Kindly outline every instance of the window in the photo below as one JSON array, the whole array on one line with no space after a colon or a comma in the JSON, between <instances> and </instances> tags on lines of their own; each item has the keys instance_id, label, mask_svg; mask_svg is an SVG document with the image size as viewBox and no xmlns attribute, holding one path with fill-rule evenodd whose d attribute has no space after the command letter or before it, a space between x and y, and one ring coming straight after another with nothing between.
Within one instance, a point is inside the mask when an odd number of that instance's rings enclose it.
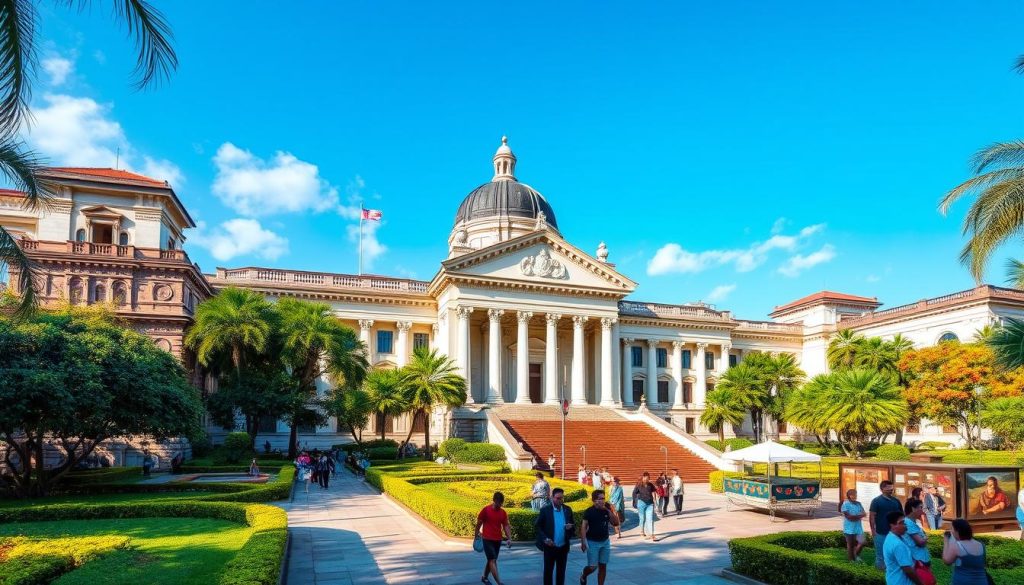
<instances>
[{"instance_id":1,"label":"window","mask_svg":"<svg viewBox=\"0 0 1024 585\"><path fill-rule=\"evenodd\" d=\"M738 356L734 354L729 354L728 358L729 366L730 367L734 367L737 365L738 361Z\"/></svg>"},{"instance_id":2,"label":"window","mask_svg":"<svg viewBox=\"0 0 1024 585\"><path fill-rule=\"evenodd\" d=\"M84 242L86 238L86 233L85 229L78 229L76 232L75 237L75 241L80 242Z\"/></svg>"},{"instance_id":3,"label":"window","mask_svg":"<svg viewBox=\"0 0 1024 585\"><path fill-rule=\"evenodd\" d=\"M119 235L119 245L123 246L127 246L129 243L129 237L127 232L121 232Z\"/></svg>"},{"instance_id":4,"label":"window","mask_svg":"<svg viewBox=\"0 0 1024 585\"><path fill-rule=\"evenodd\" d=\"M912 419L907 422L906 431L908 433L920 433L920 419Z\"/></svg>"},{"instance_id":5,"label":"window","mask_svg":"<svg viewBox=\"0 0 1024 585\"><path fill-rule=\"evenodd\" d=\"M113 235L113 226L108 224L93 224L93 243L106 244L111 244L114 242Z\"/></svg>"},{"instance_id":6,"label":"window","mask_svg":"<svg viewBox=\"0 0 1024 585\"><path fill-rule=\"evenodd\" d=\"M377 331L377 353L389 354L393 352L393 331Z\"/></svg>"},{"instance_id":7,"label":"window","mask_svg":"<svg viewBox=\"0 0 1024 585\"><path fill-rule=\"evenodd\" d=\"M667 367L667 349L663 348L656 348L656 366L659 368L663 368Z\"/></svg>"},{"instance_id":8,"label":"window","mask_svg":"<svg viewBox=\"0 0 1024 585\"><path fill-rule=\"evenodd\" d=\"M778 421L777 423L778 433L781 434L787 434L788 432L788 426L787 422L783 421Z\"/></svg>"},{"instance_id":9,"label":"window","mask_svg":"<svg viewBox=\"0 0 1024 585\"><path fill-rule=\"evenodd\" d=\"M413 348L414 350L422 348L429 348L429 334L425 333L413 333Z\"/></svg>"},{"instance_id":10,"label":"window","mask_svg":"<svg viewBox=\"0 0 1024 585\"><path fill-rule=\"evenodd\" d=\"M300 422L297 426L297 433L316 434L316 426L310 422Z\"/></svg>"},{"instance_id":11,"label":"window","mask_svg":"<svg viewBox=\"0 0 1024 585\"><path fill-rule=\"evenodd\" d=\"M683 402L688 404L692 402L693 388L692 382L683 382L682 385L683 398Z\"/></svg>"},{"instance_id":12,"label":"window","mask_svg":"<svg viewBox=\"0 0 1024 585\"><path fill-rule=\"evenodd\" d=\"M691 350L685 348L682 352L682 368L687 369L691 369Z\"/></svg>"},{"instance_id":13,"label":"window","mask_svg":"<svg viewBox=\"0 0 1024 585\"><path fill-rule=\"evenodd\" d=\"M956 425L943 425L942 430L943 433L950 434L954 434L958 432L958 429Z\"/></svg>"},{"instance_id":14,"label":"window","mask_svg":"<svg viewBox=\"0 0 1024 585\"><path fill-rule=\"evenodd\" d=\"M639 404L644 393L644 380L640 379L635 379L632 381L633 399L634 404Z\"/></svg>"},{"instance_id":15,"label":"window","mask_svg":"<svg viewBox=\"0 0 1024 585\"><path fill-rule=\"evenodd\" d=\"M714 389L716 384L712 383L706 383L706 393L711 393Z\"/></svg>"},{"instance_id":16,"label":"window","mask_svg":"<svg viewBox=\"0 0 1024 585\"><path fill-rule=\"evenodd\" d=\"M260 417L258 424L258 432L263 433L273 433L277 432L277 418L273 416L265 415Z\"/></svg>"},{"instance_id":17,"label":"window","mask_svg":"<svg viewBox=\"0 0 1024 585\"><path fill-rule=\"evenodd\" d=\"M94 301L98 303L102 303L106 301L106 290L105 286L101 284L96 284L94 291Z\"/></svg>"},{"instance_id":18,"label":"window","mask_svg":"<svg viewBox=\"0 0 1024 585\"><path fill-rule=\"evenodd\" d=\"M713 352L707 352L705 355L705 368L708 370L714 370L715 356Z\"/></svg>"},{"instance_id":19,"label":"window","mask_svg":"<svg viewBox=\"0 0 1024 585\"><path fill-rule=\"evenodd\" d=\"M631 349L632 363L632 367L643 367L643 348L638 346L632 346Z\"/></svg>"},{"instance_id":20,"label":"window","mask_svg":"<svg viewBox=\"0 0 1024 585\"><path fill-rule=\"evenodd\" d=\"M938 343L951 342L955 342L959 340L957 335L951 332L945 332L938 338Z\"/></svg>"},{"instance_id":21,"label":"window","mask_svg":"<svg viewBox=\"0 0 1024 585\"><path fill-rule=\"evenodd\" d=\"M695 417L687 417L685 420L685 432L692 435L695 431Z\"/></svg>"},{"instance_id":22,"label":"window","mask_svg":"<svg viewBox=\"0 0 1024 585\"><path fill-rule=\"evenodd\" d=\"M167 245L167 249L170 250L174 250L175 248L175 241L172 239L168 239Z\"/></svg>"},{"instance_id":23,"label":"window","mask_svg":"<svg viewBox=\"0 0 1024 585\"><path fill-rule=\"evenodd\" d=\"M669 382L666 380L659 380L657 383L657 402L663 404L669 403Z\"/></svg>"}]
</instances>

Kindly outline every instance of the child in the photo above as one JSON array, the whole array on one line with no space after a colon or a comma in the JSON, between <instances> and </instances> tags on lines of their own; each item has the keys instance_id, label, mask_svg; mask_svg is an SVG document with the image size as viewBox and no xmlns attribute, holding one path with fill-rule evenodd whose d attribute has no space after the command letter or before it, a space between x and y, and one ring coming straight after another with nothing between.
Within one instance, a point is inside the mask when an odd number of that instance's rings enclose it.
<instances>
[{"instance_id":1,"label":"child","mask_svg":"<svg viewBox=\"0 0 1024 585\"><path fill-rule=\"evenodd\" d=\"M853 488L846 491L846 499L842 504L840 510L844 518L843 523L843 531L846 542L848 561L861 562L859 556L865 545L865 537L861 520L866 516L863 506L857 500L857 492ZM880 546L880 542L875 544Z\"/></svg>"},{"instance_id":2,"label":"child","mask_svg":"<svg viewBox=\"0 0 1024 585\"><path fill-rule=\"evenodd\" d=\"M253 458L249 469L249 476L256 477L260 475L259 467L256 458Z\"/></svg>"}]
</instances>

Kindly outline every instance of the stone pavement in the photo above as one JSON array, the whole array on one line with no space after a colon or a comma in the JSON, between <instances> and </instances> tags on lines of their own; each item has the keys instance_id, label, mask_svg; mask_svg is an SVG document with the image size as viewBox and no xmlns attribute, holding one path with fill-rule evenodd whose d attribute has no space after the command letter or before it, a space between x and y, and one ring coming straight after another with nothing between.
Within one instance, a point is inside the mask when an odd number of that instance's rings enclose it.
<instances>
[{"instance_id":1,"label":"stone pavement","mask_svg":"<svg viewBox=\"0 0 1024 585\"><path fill-rule=\"evenodd\" d=\"M343 469L327 491L311 485L308 496L299 485L293 502L281 506L288 511L292 539L287 584L334 585L397 583L472 585L480 583L484 557L473 551L468 541L442 539L410 514ZM635 512L627 509L627 521L622 540L614 540L607 584L722 585L729 583L715 574L730 565L726 542L732 538L786 530L823 530L840 528L836 506L837 490L825 490L826 502L813 518L796 518L770 523L767 514L744 510L726 511L724 497L709 492L706 485L688 485L683 516L656 521L659 543L641 541ZM503 581L509 585L540 583L541 555L531 543L514 543L512 550L502 549L499 565ZM576 545L570 554L567 583L576 583L586 558ZM588 583L596 585L596 575Z\"/></svg>"}]
</instances>

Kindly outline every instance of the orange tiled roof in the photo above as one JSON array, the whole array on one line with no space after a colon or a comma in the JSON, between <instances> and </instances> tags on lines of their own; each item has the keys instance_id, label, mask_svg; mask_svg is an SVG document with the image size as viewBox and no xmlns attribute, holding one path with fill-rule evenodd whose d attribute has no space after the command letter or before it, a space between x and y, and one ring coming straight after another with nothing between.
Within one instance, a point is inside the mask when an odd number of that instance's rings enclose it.
<instances>
[{"instance_id":1,"label":"orange tiled roof","mask_svg":"<svg viewBox=\"0 0 1024 585\"><path fill-rule=\"evenodd\" d=\"M45 170L56 172L114 179L125 180L149 183L155 186L166 186L165 181L159 180L139 174L123 170L107 168L71 167L50 167Z\"/></svg>"},{"instance_id":2,"label":"orange tiled roof","mask_svg":"<svg viewBox=\"0 0 1024 585\"><path fill-rule=\"evenodd\" d=\"M819 292L811 294L784 305L775 307L773 314L781 313L789 309L807 304L826 301L831 301L850 302L870 305L879 306L880 304L875 297L865 297L836 292L830 291L819 291Z\"/></svg>"}]
</instances>

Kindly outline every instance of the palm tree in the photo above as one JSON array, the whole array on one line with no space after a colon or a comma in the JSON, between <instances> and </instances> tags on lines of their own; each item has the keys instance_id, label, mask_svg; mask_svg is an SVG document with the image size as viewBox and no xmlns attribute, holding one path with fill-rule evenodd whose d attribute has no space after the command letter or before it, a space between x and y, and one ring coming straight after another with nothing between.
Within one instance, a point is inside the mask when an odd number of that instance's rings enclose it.
<instances>
[{"instance_id":1,"label":"palm tree","mask_svg":"<svg viewBox=\"0 0 1024 585\"><path fill-rule=\"evenodd\" d=\"M857 355L860 350L864 337L851 329L841 329L835 333L829 342L826 352L826 358L830 369L836 369L842 367L853 367L856 363Z\"/></svg>"},{"instance_id":2,"label":"palm tree","mask_svg":"<svg viewBox=\"0 0 1024 585\"><path fill-rule=\"evenodd\" d=\"M283 358L297 382L299 394L290 423L289 457L295 457L298 420L308 409L308 404L316 395L316 380L330 374L336 385L346 388L356 388L361 384L368 368L364 346L354 331L341 323L333 313L329 305L285 298L279 301L277 307L280 317L280 332Z\"/></svg>"},{"instance_id":3,"label":"palm tree","mask_svg":"<svg viewBox=\"0 0 1024 585\"><path fill-rule=\"evenodd\" d=\"M914 343L901 334L897 334L888 342L892 352L895 366L895 373L897 386L901 392L905 392L908 385L908 381L904 372L898 367L903 355L914 349ZM895 432L894 443L898 445L902 445L904 431L904 427L901 427ZM919 413L915 411L914 406L910 406L910 412L909 417L915 419L919 418Z\"/></svg>"},{"instance_id":4,"label":"palm tree","mask_svg":"<svg viewBox=\"0 0 1024 585\"><path fill-rule=\"evenodd\" d=\"M988 401L984 406L982 413L982 423L992 430L994 434L1004 440L1009 447L1014 447L1024 440L1024 397L1003 397Z\"/></svg>"},{"instance_id":5,"label":"palm tree","mask_svg":"<svg viewBox=\"0 0 1024 585\"><path fill-rule=\"evenodd\" d=\"M908 405L890 376L866 368L858 368L833 372L834 381L821 404L823 423L836 433L848 455L859 457L868 437L893 432L905 425L909 412Z\"/></svg>"},{"instance_id":6,"label":"palm tree","mask_svg":"<svg viewBox=\"0 0 1024 585\"><path fill-rule=\"evenodd\" d=\"M700 424L711 430L717 431L720 444L724 446L725 442L724 431L724 424L728 423L736 427L742 424L745 413L743 405L738 399L733 389L728 386L724 387L720 384L714 390L706 395L705 407L699 419Z\"/></svg>"},{"instance_id":7,"label":"palm tree","mask_svg":"<svg viewBox=\"0 0 1024 585\"><path fill-rule=\"evenodd\" d=\"M459 374L459 368L454 360L434 350L423 348L416 348L411 361L401 369L403 385L406 391L406 397L409 407L414 412L409 433L401 447L408 443L412 435L416 417L422 417L424 424L425 459L430 461L430 412L437 406L455 407L465 404L467 396L467 384L465 378Z\"/></svg>"},{"instance_id":8,"label":"palm tree","mask_svg":"<svg viewBox=\"0 0 1024 585\"><path fill-rule=\"evenodd\" d=\"M1000 369L1008 371L1024 366L1024 321L1015 319L1007 319L993 334L985 343L994 351L996 364Z\"/></svg>"},{"instance_id":9,"label":"palm tree","mask_svg":"<svg viewBox=\"0 0 1024 585\"><path fill-rule=\"evenodd\" d=\"M873 370L888 375L895 375L897 368L897 357L896 352L892 344L883 340L879 337L863 338L855 358L856 367Z\"/></svg>"},{"instance_id":10,"label":"palm tree","mask_svg":"<svg viewBox=\"0 0 1024 585\"><path fill-rule=\"evenodd\" d=\"M819 374L810 380L790 395L785 404L785 419L801 429L815 436L820 445L830 445L830 429L823 416L823 406L834 384L834 376L830 374Z\"/></svg>"},{"instance_id":11,"label":"palm tree","mask_svg":"<svg viewBox=\"0 0 1024 585\"><path fill-rule=\"evenodd\" d=\"M0 174L16 189L25 193L25 207L35 209L44 206L52 193L52 186L35 178L43 163L35 154L27 150L18 135L27 119L37 61L37 31L41 30L39 13L34 2L26 0L10 0L0 4ZM114 19L122 24L134 41L137 61L135 72L136 87L144 88L168 77L177 66L177 58L171 43L171 31L163 15L146 0L122 0L114 3ZM22 296L18 311L23 315L35 308L36 298L33 264L10 233L0 226L0 269L10 266L17 274ZM64 3L83 10L89 6L88 0L70 0Z\"/></svg>"},{"instance_id":12,"label":"palm tree","mask_svg":"<svg viewBox=\"0 0 1024 585\"><path fill-rule=\"evenodd\" d=\"M766 391L759 371L751 365L751 360L756 354L752 354L736 366L731 368L724 373L715 388L715 392L721 389L731 392L739 406L750 413L753 429L756 441L760 442L762 436L763 414L770 405L771 395Z\"/></svg>"},{"instance_id":13,"label":"palm tree","mask_svg":"<svg viewBox=\"0 0 1024 585\"><path fill-rule=\"evenodd\" d=\"M408 411L409 405L406 392L403 384L402 371L395 369L374 369L367 374L364 383L364 387L370 412L375 414L381 441L386 438L386 421L389 416L393 417Z\"/></svg>"},{"instance_id":14,"label":"palm tree","mask_svg":"<svg viewBox=\"0 0 1024 585\"><path fill-rule=\"evenodd\" d=\"M251 355L264 353L268 348L275 324L276 318L273 306L261 295L249 290L230 287L221 290L218 294L201 303L196 310L195 321L184 338L185 345L195 351L197 359L201 365L208 367L219 358L227 356L238 375Z\"/></svg>"}]
</instances>

